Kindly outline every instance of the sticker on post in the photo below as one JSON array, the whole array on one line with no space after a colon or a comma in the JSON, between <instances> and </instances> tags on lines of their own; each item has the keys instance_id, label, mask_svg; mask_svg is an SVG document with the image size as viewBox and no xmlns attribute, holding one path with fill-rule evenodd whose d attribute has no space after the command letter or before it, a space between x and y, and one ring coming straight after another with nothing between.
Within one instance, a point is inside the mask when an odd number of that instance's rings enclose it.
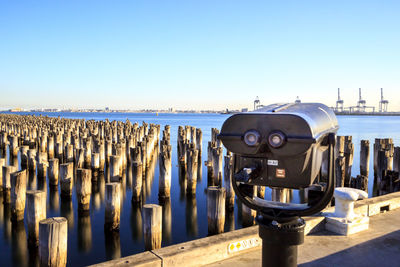
<instances>
[{"instance_id":1,"label":"sticker on post","mask_svg":"<svg viewBox=\"0 0 400 267\"><path fill-rule=\"evenodd\" d=\"M267 165L272 166L278 166L278 160L268 160L267 163Z\"/></svg>"},{"instance_id":2,"label":"sticker on post","mask_svg":"<svg viewBox=\"0 0 400 267\"><path fill-rule=\"evenodd\" d=\"M285 170L286 169L278 169L277 167L276 171L276 175L274 175L278 178L284 178L286 177Z\"/></svg>"},{"instance_id":3,"label":"sticker on post","mask_svg":"<svg viewBox=\"0 0 400 267\"><path fill-rule=\"evenodd\" d=\"M231 243L228 246L228 253L232 253L259 246L260 244L259 239L255 238L250 238L252 239L243 240Z\"/></svg>"}]
</instances>

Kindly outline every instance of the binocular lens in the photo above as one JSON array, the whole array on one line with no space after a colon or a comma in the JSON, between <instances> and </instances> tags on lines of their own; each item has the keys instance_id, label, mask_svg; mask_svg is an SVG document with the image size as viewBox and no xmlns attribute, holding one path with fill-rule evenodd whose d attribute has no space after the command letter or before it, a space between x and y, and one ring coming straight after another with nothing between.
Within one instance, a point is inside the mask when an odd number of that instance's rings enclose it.
<instances>
[{"instance_id":1,"label":"binocular lens","mask_svg":"<svg viewBox=\"0 0 400 267\"><path fill-rule=\"evenodd\" d=\"M281 147L284 143L285 139L285 135L283 133L279 132L273 132L275 133L271 133L268 139L269 143L273 148L277 148Z\"/></svg>"},{"instance_id":2,"label":"binocular lens","mask_svg":"<svg viewBox=\"0 0 400 267\"><path fill-rule=\"evenodd\" d=\"M247 132L246 132L244 136L244 142L249 146L255 146L259 144L259 142L260 136L258 132L254 130L252 130Z\"/></svg>"}]
</instances>

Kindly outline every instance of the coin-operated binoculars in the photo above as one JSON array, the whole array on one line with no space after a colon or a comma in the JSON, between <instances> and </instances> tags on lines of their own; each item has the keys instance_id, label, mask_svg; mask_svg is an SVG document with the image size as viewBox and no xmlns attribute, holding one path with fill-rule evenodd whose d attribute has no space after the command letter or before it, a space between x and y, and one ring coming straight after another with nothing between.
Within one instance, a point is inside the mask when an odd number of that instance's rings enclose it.
<instances>
[{"instance_id":1,"label":"coin-operated binoculars","mask_svg":"<svg viewBox=\"0 0 400 267\"><path fill-rule=\"evenodd\" d=\"M227 149L235 154L234 161L234 172L232 184L237 196L243 204L259 212L257 219L259 226L259 234L262 239L262 266L297 266L297 245L304 243L304 231L305 221L299 217L315 214L320 211L331 201L334 189L334 154L335 136L338 129L337 119L333 111L323 104L312 103L280 104L268 106L253 112L236 114L228 118L223 124L219 138ZM255 186L266 186L274 188L304 189L311 186L320 172L324 153L328 153L328 175L325 189L311 202L298 204L266 200L256 197L253 190Z\"/></svg>"}]
</instances>

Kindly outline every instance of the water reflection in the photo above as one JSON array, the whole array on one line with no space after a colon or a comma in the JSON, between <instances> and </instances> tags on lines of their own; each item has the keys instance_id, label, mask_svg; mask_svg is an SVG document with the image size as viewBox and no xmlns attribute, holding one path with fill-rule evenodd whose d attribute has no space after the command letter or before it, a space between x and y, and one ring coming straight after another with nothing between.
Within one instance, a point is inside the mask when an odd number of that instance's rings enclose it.
<instances>
[{"instance_id":1,"label":"water reflection","mask_svg":"<svg viewBox=\"0 0 400 267\"><path fill-rule=\"evenodd\" d=\"M3 206L3 220L4 218L3 225L3 233L5 240L7 240L9 243L11 240L11 205L8 203L4 203Z\"/></svg>"},{"instance_id":2,"label":"water reflection","mask_svg":"<svg viewBox=\"0 0 400 267\"><path fill-rule=\"evenodd\" d=\"M168 245L172 240L172 230L171 232L172 227L172 223L171 206L171 199L169 198L159 198L159 203L162 207L162 240L167 242Z\"/></svg>"},{"instance_id":3,"label":"water reflection","mask_svg":"<svg viewBox=\"0 0 400 267\"><path fill-rule=\"evenodd\" d=\"M105 238L105 248L106 260L119 259L121 256L120 239L120 235L118 231L106 231L104 232Z\"/></svg>"},{"instance_id":4,"label":"water reflection","mask_svg":"<svg viewBox=\"0 0 400 267\"><path fill-rule=\"evenodd\" d=\"M27 237L23 221L18 221L20 222L16 222L12 223L12 254L13 262L18 266L28 266L28 250Z\"/></svg>"},{"instance_id":5,"label":"water reflection","mask_svg":"<svg viewBox=\"0 0 400 267\"><path fill-rule=\"evenodd\" d=\"M59 208L59 203L60 195L58 190L58 186L54 185L50 185L49 188L49 205L50 211L57 212L58 212Z\"/></svg>"},{"instance_id":6,"label":"water reflection","mask_svg":"<svg viewBox=\"0 0 400 267\"><path fill-rule=\"evenodd\" d=\"M91 220L90 215L86 212L78 212L78 226L77 224L78 230L78 246L79 250L84 252L88 252L91 250L92 246L92 237Z\"/></svg>"},{"instance_id":7,"label":"water reflection","mask_svg":"<svg viewBox=\"0 0 400 267\"><path fill-rule=\"evenodd\" d=\"M74 227L74 215L73 210L72 199L67 197L61 197L61 208L60 206L61 212L60 210L61 217L65 217L67 219L68 223L68 228L71 229Z\"/></svg>"},{"instance_id":8,"label":"water reflection","mask_svg":"<svg viewBox=\"0 0 400 267\"><path fill-rule=\"evenodd\" d=\"M132 234L132 236L133 240L137 241L141 241L142 239L143 228L142 227L142 219L141 206L142 206L140 202L132 202L131 208L130 223Z\"/></svg>"},{"instance_id":9,"label":"water reflection","mask_svg":"<svg viewBox=\"0 0 400 267\"><path fill-rule=\"evenodd\" d=\"M188 195L187 197L186 204L186 229L188 236L193 237L197 237L198 235L197 213L197 206L196 197L192 195Z\"/></svg>"}]
</instances>

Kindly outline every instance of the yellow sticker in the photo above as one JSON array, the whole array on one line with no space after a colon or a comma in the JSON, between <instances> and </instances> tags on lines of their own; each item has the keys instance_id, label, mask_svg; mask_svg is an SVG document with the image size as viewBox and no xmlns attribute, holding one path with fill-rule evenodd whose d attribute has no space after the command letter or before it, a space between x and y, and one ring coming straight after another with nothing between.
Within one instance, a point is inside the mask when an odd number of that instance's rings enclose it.
<instances>
[{"instance_id":1,"label":"yellow sticker","mask_svg":"<svg viewBox=\"0 0 400 267\"><path fill-rule=\"evenodd\" d=\"M255 238L250 238L252 239L248 239L235 242L229 244L228 247L228 253L232 253L259 246L260 244L260 243L259 239Z\"/></svg>"}]
</instances>

